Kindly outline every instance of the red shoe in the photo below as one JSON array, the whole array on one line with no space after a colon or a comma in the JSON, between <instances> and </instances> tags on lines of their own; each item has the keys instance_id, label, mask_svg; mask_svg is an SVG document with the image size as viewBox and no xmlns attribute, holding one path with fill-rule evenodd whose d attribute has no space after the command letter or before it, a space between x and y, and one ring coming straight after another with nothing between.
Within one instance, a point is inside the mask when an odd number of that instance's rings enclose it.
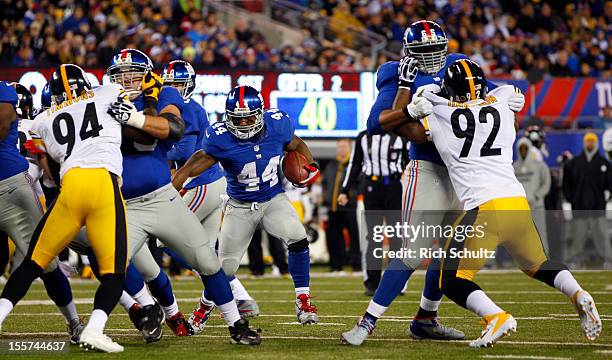
<instances>
[{"instance_id":1,"label":"red shoe","mask_svg":"<svg viewBox=\"0 0 612 360\"><path fill-rule=\"evenodd\" d=\"M317 309L310 301L311 297L309 294L301 294L297 296L295 304L296 313L299 323L303 325L314 324L318 322L318 318Z\"/></svg>"},{"instance_id":2,"label":"red shoe","mask_svg":"<svg viewBox=\"0 0 612 360\"><path fill-rule=\"evenodd\" d=\"M212 312L216 307L214 304L210 306L206 305L200 300L191 314L189 319L189 323L196 334L199 334L204 328L206 323L209 319Z\"/></svg>"},{"instance_id":3,"label":"red shoe","mask_svg":"<svg viewBox=\"0 0 612 360\"><path fill-rule=\"evenodd\" d=\"M183 336L191 336L195 334L193 327L189 324L181 312L178 313L171 317L166 320L166 324L169 326L176 336L182 337Z\"/></svg>"}]
</instances>

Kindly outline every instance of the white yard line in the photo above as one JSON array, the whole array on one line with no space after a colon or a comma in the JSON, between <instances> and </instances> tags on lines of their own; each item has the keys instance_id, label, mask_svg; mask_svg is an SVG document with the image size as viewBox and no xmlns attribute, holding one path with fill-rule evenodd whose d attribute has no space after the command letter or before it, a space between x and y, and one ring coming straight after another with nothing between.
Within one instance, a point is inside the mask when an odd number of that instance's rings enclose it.
<instances>
[{"instance_id":1,"label":"white yard line","mask_svg":"<svg viewBox=\"0 0 612 360\"><path fill-rule=\"evenodd\" d=\"M544 356L522 355L483 355L479 357L481 358L490 359L523 359L546 360L570 360L573 358L565 357L550 357Z\"/></svg>"}]
</instances>

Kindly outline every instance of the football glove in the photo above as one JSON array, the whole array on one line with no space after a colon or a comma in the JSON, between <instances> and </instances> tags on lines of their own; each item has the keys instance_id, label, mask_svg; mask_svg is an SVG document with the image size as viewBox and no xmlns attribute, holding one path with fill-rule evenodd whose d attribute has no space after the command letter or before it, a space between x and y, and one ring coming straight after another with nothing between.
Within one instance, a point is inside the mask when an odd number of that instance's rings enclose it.
<instances>
[{"instance_id":1,"label":"football glove","mask_svg":"<svg viewBox=\"0 0 612 360\"><path fill-rule=\"evenodd\" d=\"M427 99L421 96L413 96L411 103L407 105L406 109L410 116L414 119L420 119L425 117L429 115L433 112L433 104Z\"/></svg>"},{"instance_id":2,"label":"football glove","mask_svg":"<svg viewBox=\"0 0 612 360\"><path fill-rule=\"evenodd\" d=\"M508 98L508 105L511 111L515 112L516 113L520 112L523 108L525 103L525 96L521 93L516 91L513 95Z\"/></svg>"},{"instance_id":3,"label":"football glove","mask_svg":"<svg viewBox=\"0 0 612 360\"><path fill-rule=\"evenodd\" d=\"M304 169L305 169L309 172L309 176L304 180L294 185L299 188L303 188L307 187L315 182L316 180L320 175L319 165L318 164L313 162L314 163L312 163L308 165L304 165Z\"/></svg>"},{"instance_id":4,"label":"football glove","mask_svg":"<svg viewBox=\"0 0 612 360\"><path fill-rule=\"evenodd\" d=\"M122 98L120 98L111 104L106 112L115 120L123 125L126 125L141 129L144 127L145 119L145 115L141 112L138 111L133 103Z\"/></svg>"},{"instance_id":5,"label":"football glove","mask_svg":"<svg viewBox=\"0 0 612 360\"><path fill-rule=\"evenodd\" d=\"M405 88L409 89L414 82L416 78L418 71L418 62L416 59L406 56L400 60L398 71L398 77L399 79L398 84L400 88Z\"/></svg>"},{"instance_id":6,"label":"football glove","mask_svg":"<svg viewBox=\"0 0 612 360\"><path fill-rule=\"evenodd\" d=\"M141 85L141 88L146 101L153 101L156 103L158 100L162 85L163 85L163 79L158 75L152 71L148 71L143 77Z\"/></svg>"}]
</instances>

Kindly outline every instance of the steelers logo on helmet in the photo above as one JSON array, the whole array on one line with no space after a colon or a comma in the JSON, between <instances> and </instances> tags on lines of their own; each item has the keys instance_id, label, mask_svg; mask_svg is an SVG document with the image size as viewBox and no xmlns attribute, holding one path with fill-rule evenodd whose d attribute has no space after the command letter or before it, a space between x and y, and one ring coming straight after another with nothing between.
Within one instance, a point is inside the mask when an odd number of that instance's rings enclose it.
<instances>
[{"instance_id":1,"label":"steelers logo on helmet","mask_svg":"<svg viewBox=\"0 0 612 360\"><path fill-rule=\"evenodd\" d=\"M408 55L418 60L418 67L421 72L433 75L437 73L445 66L447 53L448 39L445 33L439 25L433 21L421 20L410 25L406 30L404 34L404 55Z\"/></svg>"},{"instance_id":2,"label":"steelers logo on helmet","mask_svg":"<svg viewBox=\"0 0 612 360\"><path fill-rule=\"evenodd\" d=\"M50 89L52 102L55 104L61 104L62 102L74 99L84 93L84 92L93 89L83 69L76 65L72 64L63 64L53 72L49 81L49 85Z\"/></svg>"},{"instance_id":3,"label":"steelers logo on helmet","mask_svg":"<svg viewBox=\"0 0 612 360\"><path fill-rule=\"evenodd\" d=\"M111 82L122 85L130 99L133 100L139 96L142 92L141 88L142 80L145 74L153 69L153 64L147 55L140 51L135 49L123 49L113 57L111 64L107 70L107 74Z\"/></svg>"},{"instance_id":4,"label":"steelers logo on helmet","mask_svg":"<svg viewBox=\"0 0 612 360\"><path fill-rule=\"evenodd\" d=\"M165 66L161 77L164 79L164 84L170 86L175 87L183 97L185 99L189 99L196 88L195 81L196 76L195 71L191 64L182 60L173 60Z\"/></svg>"},{"instance_id":5,"label":"steelers logo on helmet","mask_svg":"<svg viewBox=\"0 0 612 360\"><path fill-rule=\"evenodd\" d=\"M225 118L226 126L229 132L239 139L247 139L251 138L261 131L264 125L263 116L264 103L261 94L255 88L248 86L238 86L231 90L227 97Z\"/></svg>"},{"instance_id":6,"label":"steelers logo on helmet","mask_svg":"<svg viewBox=\"0 0 612 360\"><path fill-rule=\"evenodd\" d=\"M483 70L476 62L465 59L461 59L448 66L442 82L442 92L452 101L461 103L478 99L484 99L487 94L487 85L485 76Z\"/></svg>"},{"instance_id":7,"label":"steelers logo on helmet","mask_svg":"<svg viewBox=\"0 0 612 360\"><path fill-rule=\"evenodd\" d=\"M15 89L18 96L18 102L16 107L16 111L20 119L33 119L33 100L32 93L24 86L18 83L10 83Z\"/></svg>"}]
</instances>

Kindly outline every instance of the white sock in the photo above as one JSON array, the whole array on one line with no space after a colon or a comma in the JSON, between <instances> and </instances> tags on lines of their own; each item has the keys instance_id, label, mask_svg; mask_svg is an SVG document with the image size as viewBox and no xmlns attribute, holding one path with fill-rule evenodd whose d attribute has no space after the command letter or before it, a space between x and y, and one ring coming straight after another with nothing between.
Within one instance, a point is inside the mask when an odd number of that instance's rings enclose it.
<instances>
[{"instance_id":1,"label":"white sock","mask_svg":"<svg viewBox=\"0 0 612 360\"><path fill-rule=\"evenodd\" d=\"M240 320L240 317L238 309L234 300L231 301L221 305L217 305L224 318L228 326L233 326L236 321Z\"/></svg>"},{"instance_id":2,"label":"white sock","mask_svg":"<svg viewBox=\"0 0 612 360\"><path fill-rule=\"evenodd\" d=\"M174 299L173 303L169 306L162 306L164 312L167 318L169 318L177 314L179 311L178 305L176 299Z\"/></svg>"},{"instance_id":3,"label":"white sock","mask_svg":"<svg viewBox=\"0 0 612 360\"><path fill-rule=\"evenodd\" d=\"M4 298L0 298L0 323L1 325L8 315L12 310L14 306L9 300Z\"/></svg>"},{"instance_id":4,"label":"white sock","mask_svg":"<svg viewBox=\"0 0 612 360\"><path fill-rule=\"evenodd\" d=\"M152 305L155 303L154 300L147 290L146 286L142 286L144 287L136 294L132 297L142 306Z\"/></svg>"},{"instance_id":5,"label":"white sock","mask_svg":"<svg viewBox=\"0 0 612 360\"><path fill-rule=\"evenodd\" d=\"M427 311L437 311L441 302L441 299L437 301L433 301L428 299L422 294L420 303L420 307L423 309Z\"/></svg>"},{"instance_id":6,"label":"white sock","mask_svg":"<svg viewBox=\"0 0 612 360\"><path fill-rule=\"evenodd\" d=\"M121 296L119 300L119 302L123 308L127 311L135 304L137 303L127 292L123 291Z\"/></svg>"},{"instance_id":7,"label":"white sock","mask_svg":"<svg viewBox=\"0 0 612 360\"><path fill-rule=\"evenodd\" d=\"M78 315L74 301L71 301L70 303L65 306L59 307L58 308L64 317L66 321L67 324L70 324L72 320L78 320Z\"/></svg>"},{"instance_id":8,"label":"white sock","mask_svg":"<svg viewBox=\"0 0 612 360\"><path fill-rule=\"evenodd\" d=\"M482 317L503 312L503 310L499 307L481 290L477 290L470 293L467 298L466 302L466 306L468 309Z\"/></svg>"},{"instance_id":9,"label":"white sock","mask_svg":"<svg viewBox=\"0 0 612 360\"><path fill-rule=\"evenodd\" d=\"M295 288L296 297L302 294L310 294L310 288L308 287L298 287L300 288Z\"/></svg>"},{"instance_id":10,"label":"white sock","mask_svg":"<svg viewBox=\"0 0 612 360\"><path fill-rule=\"evenodd\" d=\"M554 280L554 287L567 296L571 299L576 292L582 290L581 286L577 282L571 273L567 270L561 270L556 276Z\"/></svg>"},{"instance_id":11,"label":"white sock","mask_svg":"<svg viewBox=\"0 0 612 360\"><path fill-rule=\"evenodd\" d=\"M231 288L235 299L238 300L253 300L253 299L249 294L238 278L234 278L230 283Z\"/></svg>"},{"instance_id":12,"label":"white sock","mask_svg":"<svg viewBox=\"0 0 612 360\"><path fill-rule=\"evenodd\" d=\"M378 318L382 317L388 307L383 306L378 304L372 300L371 299L368 306L366 311L370 314Z\"/></svg>"},{"instance_id":13,"label":"white sock","mask_svg":"<svg viewBox=\"0 0 612 360\"><path fill-rule=\"evenodd\" d=\"M208 307L215 306L215 303L212 301L208 299L204 296L204 292L203 290L201 298L201 302Z\"/></svg>"},{"instance_id":14,"label":"white sock","mask_svg":"<svg viewBox=\"0 0 612 360\"><path fill-rule=\"evenodd\" d=\"M104 311L99 309L95 309L92 313L87 324L87 327L92 329L96 331L96 332L103 333L106 322L108 318L108 316Z\"/></svg>"}]
</instances>

